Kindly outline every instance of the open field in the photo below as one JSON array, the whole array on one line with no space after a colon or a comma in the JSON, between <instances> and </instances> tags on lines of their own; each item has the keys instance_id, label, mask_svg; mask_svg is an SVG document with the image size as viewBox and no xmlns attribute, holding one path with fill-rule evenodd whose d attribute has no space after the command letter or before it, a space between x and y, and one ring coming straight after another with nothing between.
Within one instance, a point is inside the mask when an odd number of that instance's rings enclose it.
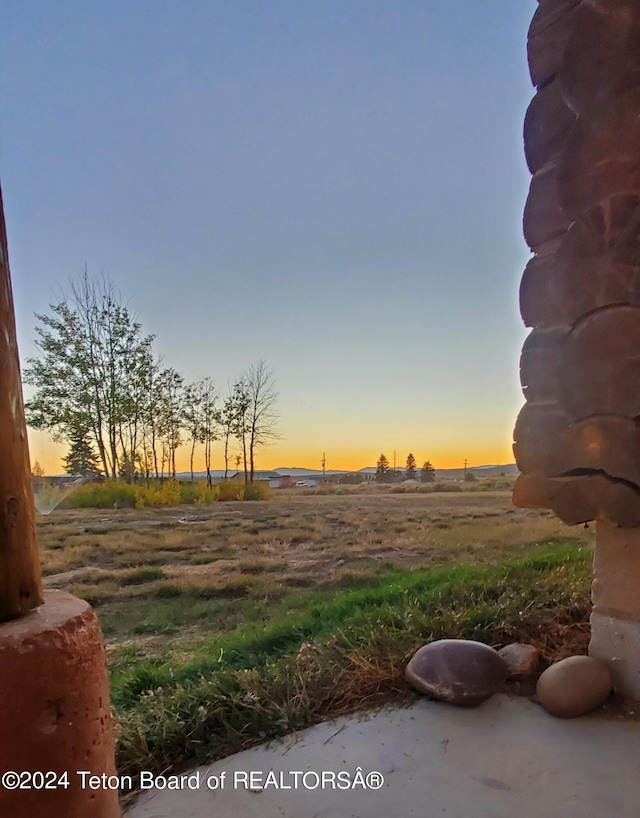
<instances>
[{"instance_id":1,"label":"open field","mask_svg":"<svg viewBox=\"0 0 640 818\"><path fill-rule=\"evenodd\" d=\"M365 587L392 569L421 569L440 566L488 564L527 553L533 545L568 534L589 545L593 530L567 529L549 513L512 508L509 492L445 494L385 494L359 491L339 496L304 494L284 491L266 502L217 504L202 508L180 508L60 511L39 519L38 532L46 587L66 589L96 606L110 649L137 643L148 657L154 655L154 641L162 652L184 653L191 641L227 630L245 619L264 620L272 617L275 604L284 608L303 589L322 591Z\"/></svg>"},{"instance_id":2,"label":"open field","mask_svg":"<svg viewBox=\"0 0 640 818\"><path fill-rule=\"evenodd\" d=\"M537 643L547 661L586 647L591 553L593 529L567 529L549 513L512 508L509 491L422 494L356 489L338 495L280 491L267 501L167 508L57 511L38 522L45 587L66 589L96 605L107 643L115 711L120 718L119 764L122 770L159 769L215 758L259 740L407 692L401 670L410 653L430 638L464 635L498 645L521 637Z\"/></svg>"}]
</instances>

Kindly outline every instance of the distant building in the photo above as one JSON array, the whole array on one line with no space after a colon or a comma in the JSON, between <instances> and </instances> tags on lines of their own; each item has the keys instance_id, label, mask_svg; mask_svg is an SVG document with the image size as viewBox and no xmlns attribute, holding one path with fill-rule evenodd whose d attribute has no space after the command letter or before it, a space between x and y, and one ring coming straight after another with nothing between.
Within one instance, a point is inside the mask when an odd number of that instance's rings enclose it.
<instances>
[{"instance_id":1,"label":"distant building","mask_svg":"<svg viewBox=\"0 0 640 818\"><path fill-rule=\"evenodd\" d=\"M255 482L268 482L269 487L274 488L285 488L291 486L291 477L288 475L282 475L275 471L255 470L253 478ZM230 476L230 480L244 480L245 475L244 471L238 471Z\"/></svg>"}]
</instances>

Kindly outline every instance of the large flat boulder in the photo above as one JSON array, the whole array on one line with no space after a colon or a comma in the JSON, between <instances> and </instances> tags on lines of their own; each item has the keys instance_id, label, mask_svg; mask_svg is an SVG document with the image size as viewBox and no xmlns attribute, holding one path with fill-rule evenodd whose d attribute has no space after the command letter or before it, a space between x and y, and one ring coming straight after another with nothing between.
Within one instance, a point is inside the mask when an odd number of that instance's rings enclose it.
<instances>
[{"instance_id":1,"label":"large flat boulder","mask_svg":"<svg viewBox=\"0 0 640 818\"><path fill-rule=\"evenodd\" d=\"M409 661L405 671L405 676L410 685L419 692L440 700L461 706L476 706L501 690L507 677L507 665L494 649L482 643L471 640L444 639L433 642L420 648Z\"/></svg>"}]
</instances>

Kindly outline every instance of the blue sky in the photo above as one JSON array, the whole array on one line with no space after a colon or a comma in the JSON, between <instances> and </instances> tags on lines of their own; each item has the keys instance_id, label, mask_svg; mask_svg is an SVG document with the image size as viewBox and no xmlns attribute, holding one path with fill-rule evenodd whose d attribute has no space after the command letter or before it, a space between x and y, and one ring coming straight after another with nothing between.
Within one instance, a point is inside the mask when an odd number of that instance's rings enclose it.
<instances>
[{"instance_id":1,"label":"blue sky","mask_svg":"<svg viewBox=\"0 0 640 818\"><path fill-rule=\"evenodd\" d=\"M536 0L349 0L245 2L56 2L5 0L0 37L0 92L4 102L0 133L0 160L21 358L34 354L35 318L84 267L112 278L165 359L192 379L210 375L222 388L250 363L262 357L274 368L278 383L283 441L263 453L260 466L317 465L326 450L328 466L356 468L374 463L381 450L431 460L439 467L510 460L511 431L522 399L518 384L518 356L525 333L518 314L517 289L528 255L520 223L529 180L522 149L522 121L533 92L526 69L526 34ZM32 458L53 457L42 434L31 436Z\"/></svg>"}]
</instances>

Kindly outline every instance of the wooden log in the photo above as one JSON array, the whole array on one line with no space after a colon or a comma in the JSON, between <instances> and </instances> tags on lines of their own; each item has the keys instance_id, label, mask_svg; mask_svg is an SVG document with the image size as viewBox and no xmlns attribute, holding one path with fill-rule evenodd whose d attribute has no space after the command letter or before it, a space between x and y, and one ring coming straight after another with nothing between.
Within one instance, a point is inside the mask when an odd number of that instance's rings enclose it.
<instances>
[{"instance_id":1,"label":"wooden log","mask_svg":"<svg viewBox=\"0 0 640 818\"><path fill-rule=\"evenodd\" d=\"M550 504L548 490L548 480L543 477L520 474L517 478L514 484L512 496L513 503L516 507L523 508L539 508L546 509L550 508Z\"/></svg>"},{"instance_id":2,"label":"wooden log","mask_svg":"<svg viewBox=\"0 0 640 818\"><path fill-rule=\"evenodd\" d=\"M550 481L549 496L551 509L567 524L573 525L596 520L605 520L626 527L633 527L640 524L640 493L622 483L615 482L601 475L589 475L570 478L562 478Z\"/></svg>"},{"instance_id":3,"label":"wooden log","mask_svg":"<svg viewBox=\"0 0 640 818\"><path fill-rule=\"evenodd\" d=\"M559 387L559 404L572 420L579 420L597 414L614 414L632 418L640 416L640 307L616 306L596 311L580 320L568 337L565 345L562 377Z\"/></svg>"},{"instance_id":4,"label":"wooden log","mask_svg":"<svg viewBox=\"0 0 640 818\"><path fill-rule=\"evenodd\" d=\"M0 622L23 615L43 602L41 581L35 531L35 515L20 373L3 204L0 190Z\"/></svg>"},{"instance_id":5,"label":"wooden log","mask_svg":"<svg viewBox=\"0 0 640 818\"><path fill-rule=\"evenodd\" d=\"M632 14L637 12L637 0L588 0L589 5L607 12L614 12L618 14Z\"/></svg>"},{"instance_id":6,"label":"wooden log","mask_svg":"<svg viewBox=\"0 0 640 818\"><path fill-rule=\"evenodd\" d=\"M560 207L556 187L556 166L550 166L539 171L533 176L525 206L523 220L523 230L525 239L530 248L535 252L541 251L544 245L565 233L571 222Z\"/></svg>"},{"instance_id":7,"label":"wooden log","mask_svg":"<svg viewBox=\"0 0 640 818\"><path fill-rule=\"evenodd\" d=\"M569 132L558 161L553 206L560 206L569 219L573 220L596 205L617 194L640 194L640 119L637 114L640 109L640 89L635 89L622 96L615 96L615 108L602 117L581 117Z\"/></svg>"},{"instance_id":8,"label":"wooden log","mask_svg":"<svg viewBox=\"0 0 640 818\"><path fill-rule=\"evenodd\" d=\"M616 480L622 480L640 489L640 429L634 420L613 415L600 415L572 423L553 406L530 406L522 418L522 412L514 436L517 461L522 473L547 478L568 476L580 473L599 473Z\"/></svg>"},{"instance_id":9,"label":"wooden log","mask_svg":"<svg viewBox=\"0 0 640 818\"><path fill-rule=\"evenodd\" d=\"M567 334L567 329L563 327L551 329L536 329L529 335L524 344L520 360L520 379L524 396L528 402L545 403L556 403L558 396L559 385L558 380L562 375L563 349Z\"/></svg>"},{"instance_id":10,"label":"wooden log","mask_svg":"<svg viewBox=\"0 0 640 818\"><path fill-rule=\"evenodd\" d=\"M568 132L575 122L576 116L567 106L561 95L560 83L556 79L540 90L533 98L525 115L524 128L524 136L525 156L530 172L534 174L557 159L565 142Z\"/></svg>"},{"instance_id":11,"label":"wooden log","mask_svg":"<svg viewBox=\"0 0 640 818\"><path fill-rule=\"evenodd\" d=\"M528 263L522 275L519 291L519 304L522 319L526 327L553 326L556 312L554 302L548 295L552 292L554 275L555 254L550 254L543 256L534 256Z\"/></svg>"},{"instance_id":12,"label":"wooden log","mask_svg":"<svg viewBox=\"0 0 640 818\"><path fill-rule=\"evenodd\" d=\"M640 524L640 493L626 485L597 474L592 475L551 478L547 479L535 476L520 475L516 481L513 493L514 506L528 508L550 508L566 525L575 525L597 520L605 520L624 527L633 527Z\"/></svg>"},{"instance_id":13,"label":"wooden log","mask_svg":"<svg viewBox=\"0 0 640 818\"><path fill-rule=\"evenodd\" d=\"M566 432L571 422L564 412L556 404L541 404L527 403L521 410L515 423L513 450L517 465L522 473L541 477L559 475L571 468L570 459L562 447Z\"/></svg>"},{"instance_id":14,"label":"wooden log","mask_svg":"<svg viewBox=\"0 0 640 818\"><path fill-rule=\"evenodd\" d=\"M610 198L603 204L589 210L582 218L575 221L564 236L554 259L553 276L547 287L547 295L556 301L561 320L572 324L581 316L600 308L623 304L640 305L640 245L637 240L640 230L640 197L623 195Z\"/></svg>"},{"instance_id":15,"label":"wooden log","mask_svg":"<svg viewBox=\"0 0 640 818\"><path fill-rule=\"evenodd\" d=\"M529 29L527 51L530 74L533 84L539 88L551 80L559 70L566 45L571 34L573 13L582 0L540 0L538 8L534 15Z\"/></svg>"},{"instance_id":16,"label":"wooden log","mask_svg":"<svg viewBox=\"0 0 640 818\"><path fill-rule=\"evenodd\" d=\"M567 454L570 470L601 472L612 478L625 481L636 486L640 492L640 429L635 420L613 415L601 415L588 418L571 425L565 432L561 447Z\"/></svg>"},{"instance_id":17,"label":"wooden log","mask_svg":"<svg viewBox=\"0 0 640 818\"><path fill-rule=\"evenodd\" d=\"M616 8L608 0L599 7L591 3L583 3L574 15L571 35L566 45L558 76L565 102L577 115L608 108L618 95L637 87L640 68L640 7L635 3L625 8Z\"/></svg>"},{"instance_id":18,"label":"wooden log","mask_svg":"<svg viewBox=\"0 0 640 818\"><path fill-rule=\"evenodd\" d=\"M572 325L582 316L597 309L618 304L640 305L640 243L637 238L640 233L640 196L615 196L590 210L574 222L558 242L554 252L543 256L535 256L526 267L520 284L520 310L525 325L543 328Z\"/></svg>"},{"instance_id":19,"label":"wooden log","mask_svg":"<svg viewBox=\"0 0 640 818\"><path fill-rule=\"evenodd\" d=\"M565 236L560 236L546 246L546 252L535 255L528 263L523 273L519 290L519 304L522 319L526 327L551 327L564 323L559 306L553 299L555 275L556 253Z\"/></svg>"}]
</instances>

